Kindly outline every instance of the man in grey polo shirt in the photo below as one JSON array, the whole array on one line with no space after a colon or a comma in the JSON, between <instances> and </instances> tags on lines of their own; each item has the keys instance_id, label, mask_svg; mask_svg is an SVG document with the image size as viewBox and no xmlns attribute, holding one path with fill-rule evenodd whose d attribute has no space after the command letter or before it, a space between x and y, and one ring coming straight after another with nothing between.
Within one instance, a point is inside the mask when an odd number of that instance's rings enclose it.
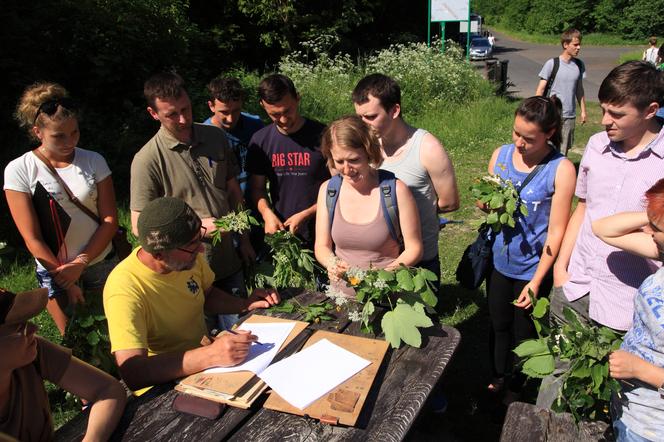
<instances>
[{"instance_id":1,"label":"man in grey polo shirt","mask_svg":"<svg viewBox=\"0 0 664 442\"><path fill-rule=\"evenodd\" d=\"M236 158L229 146L224 132L213 126L193 123L191 102L185 89L183 80L177 73L161 73L153 76L145 82L144 92L148 105L147 110L154 120L159 121L161 125L158 131L141 149L134 157L131 168L131 210L132 230L136 233L138 216L145 206L155 198L166 196L178 198L186 202L202 220L203 226L207 230L205 242L206 257L215 275L215 285L229 292L245 292L240 258L234 249L232 235L223 235L220 243L212 247L209 237L216 228L213 221L243 203L243 195L236 177L239 171ZM254 253L247 236L243 235L240 241L239 253L243 259L250 260Z\"/></svg>"},{"instance_id":2,"label":"man in grey polo shirt","mask_svg":"<svg viewBox=\"0 0 664 442\"><path fill-rule=\"evenodd\" d=\"M585 66L581 60L577 58L581 47L581 33L575 29L569 29L561 35L561 42L563 50L559 57L547 60L539 74L540 80L535 95L544 96L556 95L561 100L563 109L562 114L563 121L561 151L566 156L569 149L573 147L573 141L576 117L576 104L578 100L580 107L580 120L583 125L586 121L586 108L583 81L585 74ZM557 72L554 66L558 65ZM553 82L549 81L553 76Z\"/></svg>"}]
</instances>

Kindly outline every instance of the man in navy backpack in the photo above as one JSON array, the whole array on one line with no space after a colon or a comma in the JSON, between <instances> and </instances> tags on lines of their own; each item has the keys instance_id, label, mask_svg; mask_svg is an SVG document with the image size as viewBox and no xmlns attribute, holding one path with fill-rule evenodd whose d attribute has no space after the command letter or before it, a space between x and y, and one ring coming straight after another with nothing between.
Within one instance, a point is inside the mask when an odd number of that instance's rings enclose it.
<instances>
[{"instance_id":1,"label":"man in navy backpack","mask_svg":"<svg viewBox=\"0 0 664 442\"><path fill-rule=\"evenodd\" d=\"M542 96L548 96L555 95L561 100L563 109L562 114L563 121L561 151L565 156L573 144L576 116L576 101L580 106L580 116L581 124L586 123L586 108L584 90L582 81L585 76L585 66L581 60L577 58L581 47L581 33L575 29L569 29L561 35L561 42L563 49L561 56L547 60L539 74L540 80L535 95Z\"/></svg>"},{"instance_id":2,"label":"man in navy backpack","mask_svg":"<svg viewBox=\"0 0 664 442\"><path fill-rule=\"evenodd\" d=\"M454 168L442 144L431 134L424 130L412 127L403 120L401 113L401 92L396 80L382 74L370 74L359 81L352 94L352 98L356 112L364 121L375 129L380 139L384 161L380 168L392 172L409 187L415 198L422 226L423 258L417 266L426 268L432 271L440 278L440 265L438 251L439 222L437 212L452 212L460 206Z\"/></svg>"}]
</instances>

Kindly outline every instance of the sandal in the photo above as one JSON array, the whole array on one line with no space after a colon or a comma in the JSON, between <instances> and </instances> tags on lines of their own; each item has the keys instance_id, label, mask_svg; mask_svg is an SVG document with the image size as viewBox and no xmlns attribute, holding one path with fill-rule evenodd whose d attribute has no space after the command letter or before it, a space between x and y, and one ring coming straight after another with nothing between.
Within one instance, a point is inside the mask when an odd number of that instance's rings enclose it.
<instances>
[{"instance_id":1,"label":"sandal","mask_svg":"<svg viewBox=\"0 0 664 442\"><path fill-rule=\"evenodd\" d=\"M504 376L499 378L495 378L490 382L486 388L488 392L495 394L501 393L504 388L505 384L505 380Z\"/></svg>"}]
</instances>

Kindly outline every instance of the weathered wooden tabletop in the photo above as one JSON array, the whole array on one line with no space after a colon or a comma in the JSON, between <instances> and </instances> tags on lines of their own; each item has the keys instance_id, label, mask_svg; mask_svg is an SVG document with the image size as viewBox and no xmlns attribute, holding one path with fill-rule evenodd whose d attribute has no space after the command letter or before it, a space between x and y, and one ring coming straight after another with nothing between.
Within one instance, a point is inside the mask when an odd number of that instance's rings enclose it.
<instances>
[{"instance_id":1,"label":"weathered wooden tabletop","mask_svg":"<svg viewBox=\"0 0 664 442\"><path fill-rule=\"evenodd\" d=\"M211 420L177 412L172 409L172 403L177 394L172 384L158 385L141 397L130 400L122 418L111 440L135 441L156 440L185 440L208 441L214 440L255 441L279 440L300 441L334 440L389 441L403 440L444 371L460 341L460 333L452 327L436 326L423 330L422 346L418 349L403 345L398 351L389 348L355 427L331 426L310 418L278 412L262 408L266 397L259 398L249 410L227 407L219 419ZM335 313L336 320L311 325L278 354L275 361L296 352L316 330L322 329L351 335L366 336L359 329L359 324L348 321L345 312ZM82 439L87 422L87 413L79 415L56 432L56 440L70 441ZM304 305L325 300L324 294L301 293L294 297ZM279 314L272 315L292 319L300 319L298 314ZM264 311L256 311L261 314L271 314Z\"/></svg>"}]
</instances>

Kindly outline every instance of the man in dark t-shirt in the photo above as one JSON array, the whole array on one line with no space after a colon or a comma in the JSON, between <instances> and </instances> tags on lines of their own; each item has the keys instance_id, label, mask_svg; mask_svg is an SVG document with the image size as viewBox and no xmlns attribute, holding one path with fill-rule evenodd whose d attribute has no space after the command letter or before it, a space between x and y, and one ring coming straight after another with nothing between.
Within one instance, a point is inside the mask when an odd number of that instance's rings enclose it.
<instances>
[{"instance_id":1,"label":"man in dark t-shirt","mask_svg":"<svg viewBox=\"0 0 664 442\"><path fill-rule=\"evenodd\" d=\"M249 174L249 189L252 200L265 223L264 234L272 234L279 230L288 230L304 239L306 247L312 247L314 239L314 225L317 193L321 183L330 177L325 160L320 151L320 138L325 126L319 122L305 118L299 114L298 107L300 98L291 80L284 75L274 74L263 79L259 85L258 92L260 103L273 123L255 133L250 142L246 166ZM266 185L269 180L270 201L267 197Z\"/></svg>"}]
</instances>

